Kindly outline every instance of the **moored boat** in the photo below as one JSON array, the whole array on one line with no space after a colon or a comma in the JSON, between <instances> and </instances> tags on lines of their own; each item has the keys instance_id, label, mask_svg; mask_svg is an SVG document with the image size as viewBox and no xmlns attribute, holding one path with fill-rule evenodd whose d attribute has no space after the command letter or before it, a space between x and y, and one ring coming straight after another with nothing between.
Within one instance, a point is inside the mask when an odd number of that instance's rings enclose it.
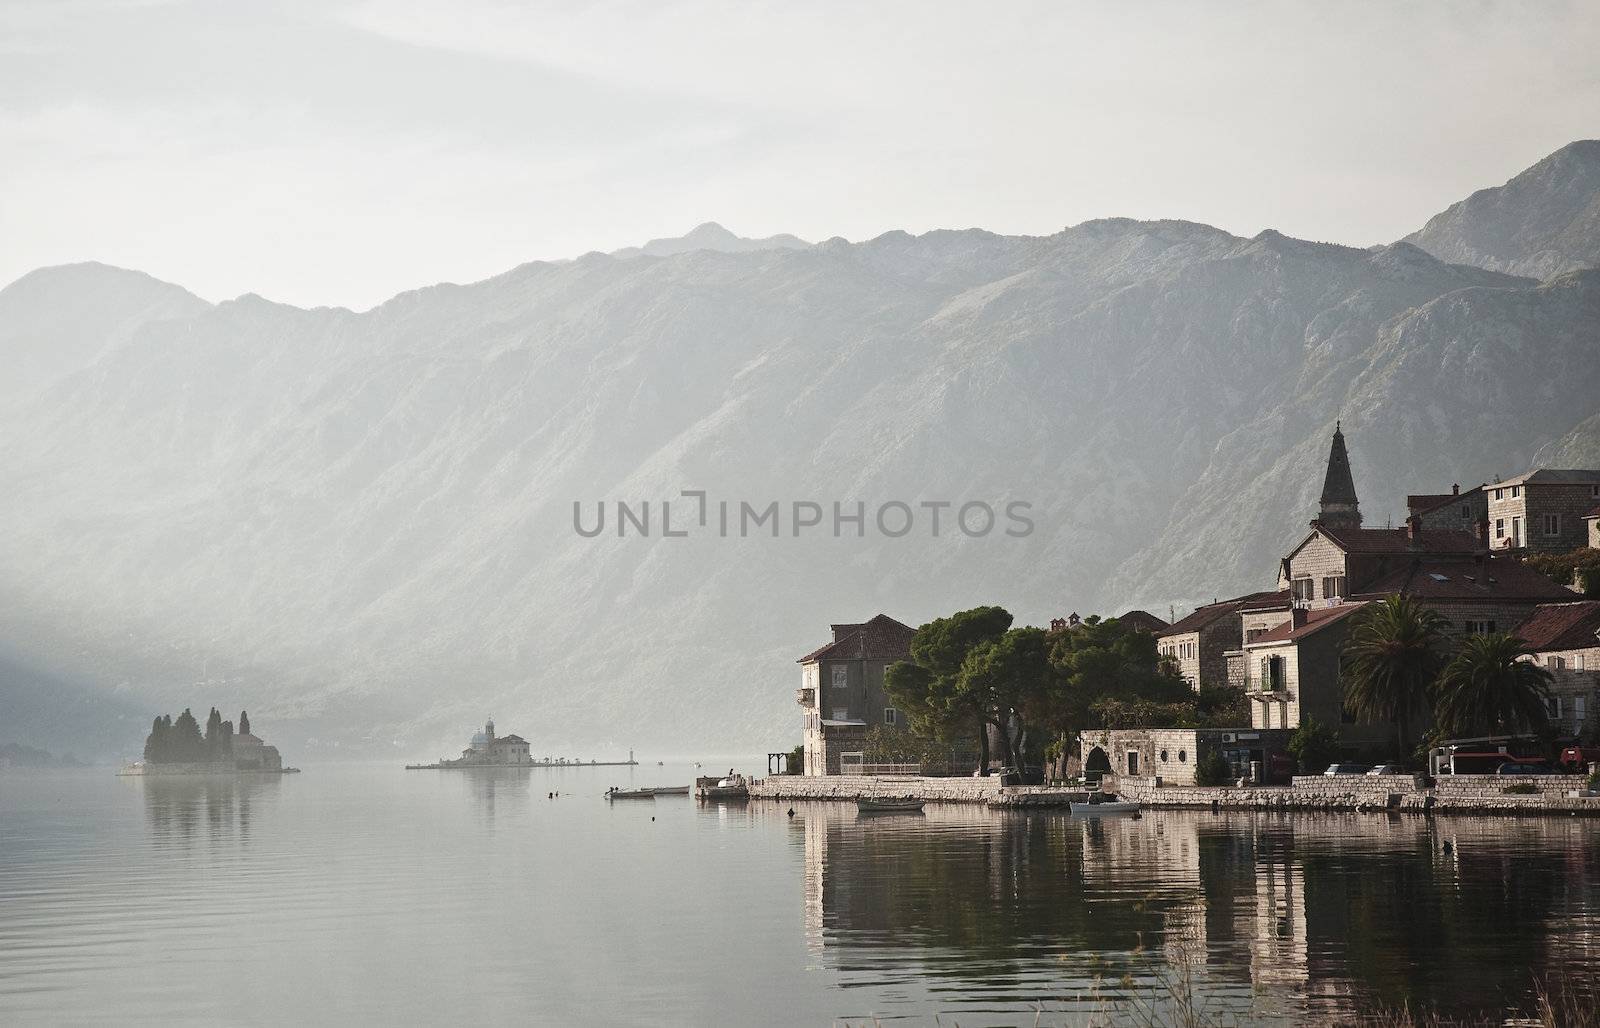
<instances>
[{"instance_id":1,"label":"moored boat","mask_svg":"<svg viewBox=\"0 0 1600 1028\"><path fill-rule=\"evenodd\" d=\"M655 787L650 790L655 796L665 796L688 795L690 791L690 786L679 786L675 787Z\"/></svg>"},{"instance_id":2,"label":"moored boat","mask_svg":"<svg viewBox=\"0 0 1600 1028\"><path fill-rule=\"evenodd\" d=\"M924 800L907 798L861 797L857 800L859 813L913 813L922 812L924 805Z\"/></svg>"},{"instance_id":3,"label":"moored boat","mask_svg":"<svg viewBox=\"0 0 1600 1028\"><path fill-rule=\"evenodd\" d=\"M1071 802L1070 807L1071 814L1081 816L1099 816L1121 814L1140 813L1140 804L1136 801L1124 801L1113 798L1096 801L1094 797L1100 794L1092 794L1089 802Z\"/></svg>"},{"instance_id":4,"label":"moored boat","mask_svg":"<svg viewBox=\"0 0 1600 1028\"><path fill-rule=\"evenodd\" d=\"M606 792L605 797L609 800L644 799L654 799L657 794L655 790L647 788L639 789L620 789L612 788Z\"/></svg>"}]
</instances>

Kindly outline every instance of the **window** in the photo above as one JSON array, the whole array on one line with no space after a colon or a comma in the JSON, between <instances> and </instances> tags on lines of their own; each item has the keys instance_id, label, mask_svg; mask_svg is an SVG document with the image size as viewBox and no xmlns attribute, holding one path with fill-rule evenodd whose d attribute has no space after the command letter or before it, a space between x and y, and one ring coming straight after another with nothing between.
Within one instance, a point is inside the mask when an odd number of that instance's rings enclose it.
<instances>
[{"instance_id":1,"label":"window","mask_svg":"<svg viewBox=\"0 0 1600 1028\"><path fill-rule=\"evenodd\" d=\"M1178 753L1178 759L1180 763L1186 763L1187 756L1185 750L1180 750Z\"/></svg>"},{"instance_id":2,"label":"window","mask_svg":"<svg viewBox=\"0 0 1600 1028\"><path fill-rule=\"evenodd\" d=\"M885 707L883 715L884 725L894 726L898 725L898 713L896 709L892 707Z\"/></svg>"},{"instance_id":3,"label":"window","mask_svg":"<svg viewBox=\"0 0 1600 1028\"><path fill-rule=\"evenodd\" d=\"M1561 698L1558 696L1550 696L1547 700L1548 713L1552 720L1558 720L1561 716Z\"/></svg>"},{"instance_id":4,"label":"window","mask_svg":"<svg viewBox=\"0 0 1600 1028\"><path fill-rule=\"evenodd\" d=\"M1559 513L1546 513L1542 515L1543 531L1545 536L1558 536L1560 533L1560 517Z\"/></svg>"},{"instance_id":5,"label":"window","mask_svg":"<svg viewBox=\"0 0 1600 1028\"><path fill-rule=\"evenodd\" d=\"M1573 698L1573 713L1574 721L1580 724L1586 720L1586 715L1587 697L1580 695Z\"/></svg>"},{"instance_id":6,"label":"window","mask_svg":"<svg viewBox=\"0 0 1600 1028\"><path fill-rule=\"evenodd\" d=\"M838 721L850 721L849 712L848 707L837 707L832 709L831 714L831 720Z\"/></svg>"},{"instance_id":7,"label":"window","mask_svg":"<svg viewBox=\"0 0 1600 1028\"><path fill-rule=\"evenodd\" d=\"M1464 623L1465 634L1474 635L1490 634L1496 632L1496 622L1492 620L1469 620Z\"/></svg>"},{"instance_id":8,"label":"window","mask_svg":"<svg viewBox=\"0 0 1600 1028\"><path fill-rule=\"evenodd\" d=\"M1495 520L1495 537L1498 539L1505 537L1505 521L1503 518Z\"/></svg>"},{"instance_id":9,"label":"window","mask_svg":"<svg viewBox=\"0 0 1600 1028\"><path fill-rule=\"evenodd\" d=\"M1553 671L1565 669L1565 661L1562 657L1555 655L1549 655L1547 658L1547 668Z\"/></svg>"},{"instance_id":10,"label":"window","mask_svg":"<svg viewBox=\"0 0 1600 1028\"><path fill-rule=\"evenodd\" d=\"M1160 751L1159 757L1162 762L1166 762L1168 759L1168 751L1164 749Z\"/></svg>"},{"instance_id":11,"label":"window","mask_svg":"<svg viewBox=\"0 0 1600 1028\"><path fill-rule=\"evenodd\" d=\"M1293 579L1292 583L1293 597L1294 601L1307 601L1313 599L1313 580L1307 577Z\"/></svg>"},{"instance_id":12,"label":"window","mask_svg":"<svg viewBox=\"0 0 1600 1028\"><path fill-rule=\"evenodd\" d=\"M1591 485L1591 498L1600 498L1600 483L1595 485Z\"/></svg>"},{"instance_id":13,"label":"window","mask_svg":"<svg viewBox=\"0 0 1600 1028\"><path fill-rule=\"evenodd\" d=\"M1573 666L1574 670L1579 671L1585 670L1585 656L1581 653L1576 653L1573 658Z\"/></svg>"},{"instance_id":14,"label":"window","mask_svg":"<svg viewBox=\"0 0 1600 1028\"><path fill-rule=\"evenodd\" d=\"M846 667L836 666L831 669L832 679L832 684L835 689L847 688L848 684L848 670Z\"/></svg>"},{"instance_id":15,"label":"window","mask_svg":"<svg viewBox=\"0 0 1600 1028\"><path fill-rule=\"evenodd\" d=\"M1493 495L1494 500L1498 501L1503 498L1503 491L1500 489L1495 489Z\"/></svg>"},{"instance_id":16,"label":"window","mask_svg":"<svg viewBox=\"0 0 1600 1028\"><path fill-rule=\"evenodd\" d=\"M1513 486L1510 491L1512 499L1517 498L1520 494L1520 486Z\"/></svg>"},{"instance_id":17,"label":"window","mask_svg":"<svg viewBox=\"0 0 1600 1028\"><path fill-rule=\"evenodd\" d=\"M1246 638L1246 642L1254 642L1262 636L1266 634L1268 630L1262 627L1253 627L1248 630Z\"/></svg>"},{"instance_id":18,"label":"window","mask_svg":"<svg viewBox=\"0 0 1600 1028\"><path fill-rule=\"evenodd\" d=\"M1345 575L1323 577L1322 582L1323 598L1328 599L1345 596Z\"/></svg>"}]
</instances>

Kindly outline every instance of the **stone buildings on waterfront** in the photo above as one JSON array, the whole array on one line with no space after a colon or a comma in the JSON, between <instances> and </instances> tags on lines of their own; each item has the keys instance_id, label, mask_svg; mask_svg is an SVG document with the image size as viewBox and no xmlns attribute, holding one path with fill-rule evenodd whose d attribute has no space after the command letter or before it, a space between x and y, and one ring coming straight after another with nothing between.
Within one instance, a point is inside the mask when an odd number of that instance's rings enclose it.
<instances>
[{"instance_id":1,"label":"stone buildings on waterfront","mask_svg":"<svg viewBox=\"0 0 1600 1028\"><path fill-rule=\"evenodd\" d=\"M1085 767L1093 749L1119 774L1153 774L1190 782L1199 751L1222 749L1235 767L1274 768L1287 735L1310 717L1337 729L1346 748L1374 755L1392 751L1393 726L1357 724L1344 705L1343 652L1358 611L1376 600L1404 594L1436 612L1452 638L1508 631L1521 636L1554 676L1551 715L1559 733L1575 736L1593 715L1600 687L1600 602L1581 599L1573 586L1549 578L1522 558L1600 546L1600 471L1536 469L1510 479L1445 493L1409 495L1404 525L1368 528L1361 509L1342 425L1335 424L1318 509L1301 540L1278 562L1275 587L1205 604L1169 625L1139 610L1138 625L1156 636L1158 651L1195 691L1225 686L1244 690L1251 720L1231 730L1188 730L1182 741L1156 730L1085 733L1080 751ZM882 614L865 624L833 625L833 640L801 658L802 684L797 696L805 714L805 774L838 774L862 763L869 726L901 721L881 688L885 667L908 656L913 629ZM1052 622L1052 630L1072 627L1077 614Z\"/></svg>"}]
</instances>

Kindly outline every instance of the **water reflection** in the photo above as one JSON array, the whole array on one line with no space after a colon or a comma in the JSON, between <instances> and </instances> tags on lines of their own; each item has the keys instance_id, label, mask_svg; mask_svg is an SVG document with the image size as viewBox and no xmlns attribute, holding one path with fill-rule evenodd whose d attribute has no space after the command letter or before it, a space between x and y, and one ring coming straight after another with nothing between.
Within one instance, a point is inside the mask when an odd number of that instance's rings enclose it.
<instances>
[{"instance_id":1,"label":"water reflection","mask_svg":"<svg viewBox=\"0 0 1600 1028\"><path fill-rule=\"evenodd\" d=\"M157 845L186 847L203 838L213 841L234 840L246 845L250 841L253 821L261 804L274 802L283 780L280 775L242 775L230 776L184 775L180 776L143 776L139 780L143 797L146 822Z\"/></svg>"},{"instance_id":2,"label":"water reflection","mask_svg":"<svg viewBox=\"0 0 1600 1028\"><path fill-rule=\"evenodd\" d=\"M476 809L482 823L490 828L494 826L497 815L524 815L527 811L531 795L530 779L533 773L532 768L504 767L473 767L445 773L460 776L476 802Z\"/></svg>"},{"instance_id":3,"label":"water reflection","mask_svg":"<svg viewBox=\"0 0 1600 1028\"><path fill-rule=\"evenodd\" d=\"M836 804L798 805L794 832L804 851L804 937L816 962L867 985L913 974L945 979L943 989L994 999L994 1010L1026 999L1073 1007L1090 991L1103 1003L1107 985L1127 973L1146 982L1181 964L1215 1004L1252 1015L1308 1013L1332 1018L1383 1004L1468 1012L1528 1005L1535 973L1592 983L1598 971L1596 828L1589 823L1350 816L1295 817L1159 813L1139 818L1078 819L1044 812L1003 816L972 808L929 806L925 818L866 818Z\"/></svg>"}]
</instances>

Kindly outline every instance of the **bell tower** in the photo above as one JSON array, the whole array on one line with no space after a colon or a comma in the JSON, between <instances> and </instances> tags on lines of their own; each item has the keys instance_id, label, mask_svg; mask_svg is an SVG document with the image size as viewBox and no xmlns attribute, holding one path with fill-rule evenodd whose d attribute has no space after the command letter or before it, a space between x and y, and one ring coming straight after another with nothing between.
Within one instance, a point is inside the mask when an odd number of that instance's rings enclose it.
<instances>
[{"instance_id":1,"label":"bell tower","mask_svg":"<svg viewBox=\"0 0 1600 1028\"><path fill-rule=\"evenodd\" d=\"M1362 521L1341 423L1337 421L1329 455L1317 521L1327 527L1353 529L1361 527Z\"/></svg>"}]
</instances>

